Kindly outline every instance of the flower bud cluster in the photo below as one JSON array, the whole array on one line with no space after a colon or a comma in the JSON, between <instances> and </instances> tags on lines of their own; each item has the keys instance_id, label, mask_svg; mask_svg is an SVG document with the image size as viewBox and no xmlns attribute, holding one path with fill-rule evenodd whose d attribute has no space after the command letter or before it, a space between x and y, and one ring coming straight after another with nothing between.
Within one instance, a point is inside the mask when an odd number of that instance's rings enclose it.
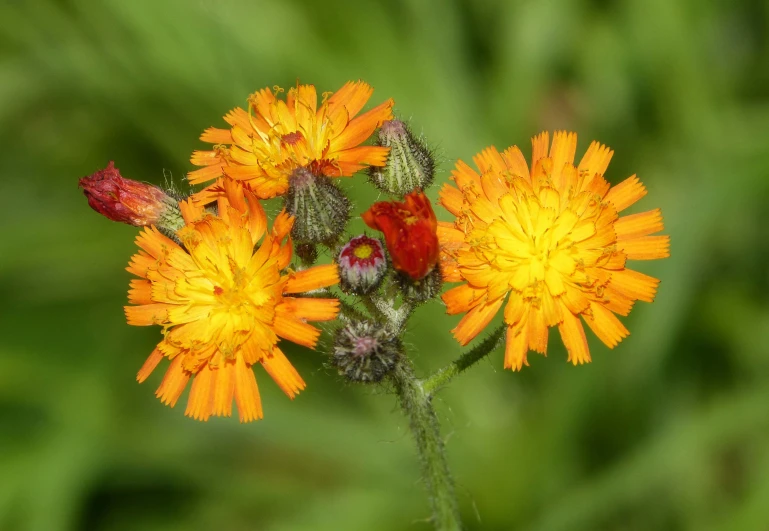
<instances>
[{"instance_id":1,"label":"flower bud cluster","mask_svg":"<svg viewBox=\"0 0 769 531\"><path fill-rule=\"evenodd\" d=\"M334 339L331 364L338 369L339 374L352 382L369 383L379 382L395 367L402 352L402 345L400 339L381 324L368 321L354 321L337 330Z\"/></svg>"}]
</instances>

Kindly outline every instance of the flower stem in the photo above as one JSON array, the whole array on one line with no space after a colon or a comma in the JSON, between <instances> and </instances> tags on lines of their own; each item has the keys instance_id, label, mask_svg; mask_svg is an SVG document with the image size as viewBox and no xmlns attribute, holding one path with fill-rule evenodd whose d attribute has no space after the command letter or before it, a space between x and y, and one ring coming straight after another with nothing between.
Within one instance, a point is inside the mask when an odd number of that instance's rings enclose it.
<instances>
[{"instance_id":1,"label":"flower stem","mask_svg":"<svg viewBox=\"0 0 769 531\"><path fill-rule=\"evenodd\" d=\"M409 425L415 440L422 468L422 473L428 492L433 515L432 520L437 531L457 531L462 529L453 480L449 471L437 416L433 407L430 394L426 393L421 381L415 377L411 361L404 357L395 369L392 378L401 406L409 419Z\"/></svg>"},{"instance_id":2,"label":"flower stem","mask_svg":"<svg viewBox=\"0 0 769 531\"><path fill-rule=\"evenodd\" d=\"M461 355L458 359L423 380L423 391L429 398L438 390L444 386L457 375L471 366L497 348L502 342L504 338L506 327L502 325L488 336L477 346Z\"/></svg>"}]
</instances>

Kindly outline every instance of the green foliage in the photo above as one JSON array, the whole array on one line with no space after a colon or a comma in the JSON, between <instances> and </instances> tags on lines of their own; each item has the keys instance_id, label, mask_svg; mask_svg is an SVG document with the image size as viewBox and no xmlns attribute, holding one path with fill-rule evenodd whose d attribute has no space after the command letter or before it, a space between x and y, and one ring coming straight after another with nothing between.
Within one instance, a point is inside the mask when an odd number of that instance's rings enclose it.
<instances>
[{"instance_id":1,"label":"green foliage","mask_svg":"<svg viewBox=\"0 0 769 531\"><path fill-rule=\"evenodd\" d=\"M428 529L429 507L417 480L415 451L394 397L343 385L321 353L287 348L309 387L292 403L259 371L266 419L245 426L226 418L198 424L153 398L162 370L141 386L133 378L159 337L158 329L128 327L122 313L129 276L123 269L133 249L134 228L110 223L89 209L76 181L115 160L125 177L161 184L171 177L179 184L200 133L259 87L309 82L329 92L360 76L376 88L372 104L393 96L399 114L441 154L435 181L444 182L456 157L467 161L486 145L528 147L528 138L544 128L579 131L581 152L594 137L617 150L607 176L614 183L636 172L650 190L637 209L663 208L673 258L637 267L663 280L654 305L639 303L626 321L632 334L612 352L590 337L594 363L574 369L553 332L548 360L534 355L522 373L503 371L500 350L435 396L466 526L477 530L749 530L769 528L769 322L769 149L769 11L764 2L703 0L545 1L464 0L311 1L0 1L0 172L4 199L0 264L0 529L8 531L226 529L293 530ZM461 352L447 331L457 322L435 301L420 307L406 337L420 375L445 365ZM363 174L342 182L360 213L378 196Z\"/></svg>"}]
</instances>

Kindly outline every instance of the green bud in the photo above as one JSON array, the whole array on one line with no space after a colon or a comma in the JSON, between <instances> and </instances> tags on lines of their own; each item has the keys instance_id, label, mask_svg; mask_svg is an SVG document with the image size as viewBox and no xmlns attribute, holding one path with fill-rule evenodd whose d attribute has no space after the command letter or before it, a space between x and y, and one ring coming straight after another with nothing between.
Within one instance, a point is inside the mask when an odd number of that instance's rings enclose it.
<instances>
[{"instance_id":1,"label":"green bud","mask_svg":"<svg viewBox=\"0 0 769 531\"><path fill-rule=\"evenodd\" d=\"M291 176L289 180L289 190L285 198L285 204L287 212L296 218L291 233L295 243L319 243L330 244L337 240L344 230L349 219L349 214L351 206L349 200L330 178L323 176L315 176L307 168L298 168Z\"/></svg>"},{"instance_id":2,"label":"green bud","mask_svg":"<svg viewBox=\"0 0 769 531\"><path fill-rule=\"evenodd\" d=\"M354 321L337 330L334 337L333 350L331 364L336 367L340 375L352 382L363 383L373 383L381 381L395 366L402 353L402 345L400 339L391 333L387 327L379 323L364 321Z\"/></svg>"},{"instance_id":3,"label":"green bud","mask_svg":"<svg viewBox=\"0 0 769 531\"><path fill-rule=\"evenodd\" d=\"M434 176L435 162L430 151L420 139L414 137L406 124L399 120L390 120L383 123L379 131L377 145L390 147L387 163L384 167L370 167L369 171L370 179L375 186L385 192L402 196L418 188L423 190L432 183Z\"/></svg>"}]
</instances>

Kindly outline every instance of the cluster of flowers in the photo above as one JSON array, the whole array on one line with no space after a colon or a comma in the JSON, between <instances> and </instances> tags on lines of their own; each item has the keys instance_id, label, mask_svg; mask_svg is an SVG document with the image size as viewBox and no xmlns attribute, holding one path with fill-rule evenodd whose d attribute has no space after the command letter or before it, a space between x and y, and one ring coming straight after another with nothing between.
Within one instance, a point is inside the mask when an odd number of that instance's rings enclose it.
<instances>
[{"instance_id":1,"label":"cluster of flowers","mask_svg":"<svg viewBox=\"0 0 769 531\"><path fill-rule=\"evenodd\" d=\"M360 81L350 82L319 104L314 85L298 85L279 98L282 89L262 89L248 98L248 111L238 107L224 116L229 128L208 128L200 137L213 148L192 153L191 162L200 168L188 174L189 183L205 185L186 199L147 184L122 178L113 165L79 181L92 207L110 219L145 227L136 240L139 250L126 269L133 274L125 310L129 325L161 325L163 338L137 373L142 383L165 357L170 363L155 395L172 407L192 379L186 414L197 419L231 415L234 399L241 422L262 418L262 406L252 366L259 363L291 399L306 385L277 344L283 339L314 349L321 331L310 323L337 320L342 302L328 289L338 283L345 294L366 298L383 291L412 305L439 296L443 282L461 282L441 295L449 314L466 314L451 332L462 346L477 336L503 307L507 333L504 366L517 371L527 364L528 350L546 354L549 327L557 327L573 364L591 361L582 321L610 348L629 334L614 314L627 315L636 300L653 301L659 280L626 268L627 259L646 260L669 256L669 236L653 235L663 229L660 209L619 217L620 213L647 193L635 175L613 187L603 178L613 152L595 141L575 167L576 135L572 133L541 134L534 138L531 167L517 146L501 152L490 146L474 158L477 171L460 160L440 194L440 203L455 219L439 223L423 190L432 183L435 165L429 149L392 115L392 99L360 114L373 89ZM335 336L332 363L344 374L356 381L379 381L393 368L402 352L399 331L364 318L347 316ZM366 169L372 184L398 199L374 203L362 216L367 225L384 235L384 242L365 234L343 241L352 205L334 181ZM281 196L285 205L270 227L260 200ZM331 250L334 263L316 266L318 245ZM374 145L363 145L374 134Z\"/></svg>"}]
</instances>

